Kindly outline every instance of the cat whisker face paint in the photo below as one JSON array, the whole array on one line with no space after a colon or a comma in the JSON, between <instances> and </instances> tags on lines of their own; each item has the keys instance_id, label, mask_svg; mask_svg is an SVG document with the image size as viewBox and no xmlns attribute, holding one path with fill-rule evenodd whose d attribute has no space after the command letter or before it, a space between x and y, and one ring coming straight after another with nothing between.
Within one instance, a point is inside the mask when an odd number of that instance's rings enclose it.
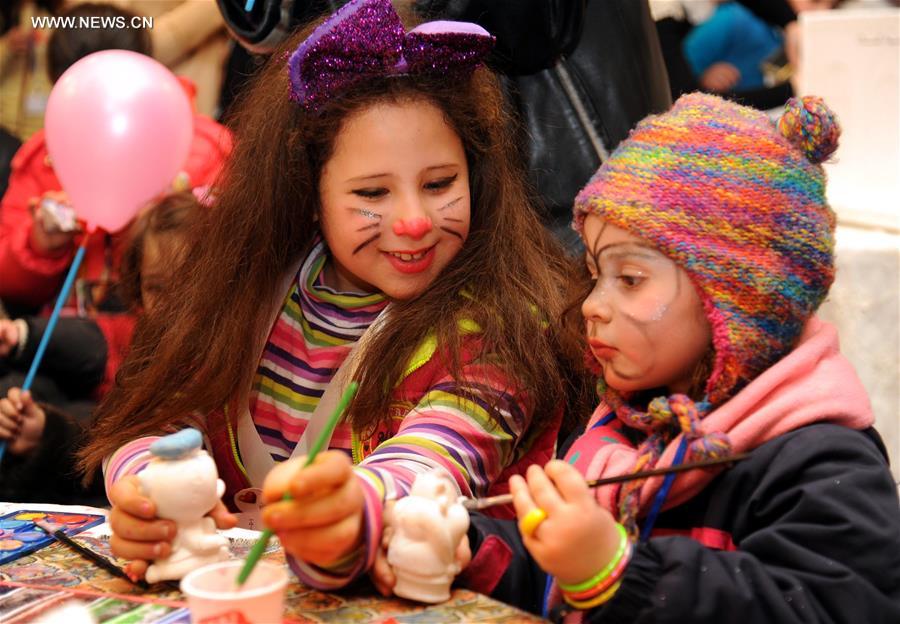
<instances>
[{"instance_id":1,"label":"cat whisker face paint","mask_svg":"<svg viewBox=\"0 0 900 624\"><path fill-rule=\"evenodd\" d=\"M381 225L381 215L369 210L357 208L350 208L351 214L356 214L372 221L372 222L358 228L356 232L365 232L375 230L374 234L372 234L355 248L352 253L355 255L371 243L375 242L381 235L380 231Z\"/></svg>"},{"instance_id":2,"label":"cat whisker face paint","mask_svg":"<svg viewBox=\"0 0 900 624\"><path fill-rule=\"evenodd\" d=\"M376 233L356 247L353 251L353 255L355 255L359 252L363 250L365 247L374 242L380 238L380 233Z\"/></svg>"},{"instance_id":3,"label":"cat whisker face paint","mask_svg":"<svg viewBox=\"0 0 900 624\"><path fill-rule=\"evenodd\" d=\"M440 229L449 234L457 237L461 240L465 239L464 234L458 230L458 226L452 226L446 224L464 224L468 227L468 219L457 218L449 215L453 214L452 209L459 207L463 199L462 197L457 197L439 209L440 217Z\"/></svg>"},{"instance_id":4,"label":"cat whisker face paint","mask_svg":"<svg viewBox=\"0 0 900 624\"><path fill-rule=\"evenodd\" d=\"M464 198L458 197L457 198L448 203L439 209L439 212L442 212L453 207L458 205L460 201Z\"/></svg>"},{"instance_id":5,"label":"cat whisker face paint","mask_svg":"<svg viewBox=\"0 0 900 624\"><path fill-rule=\"evenodd\" d=\"M671 392L686 391L698 362L703 358L711 343L711 331L704 315L700 298L683 269L644 240L589 214L584 223L585 260L595 285L582 306L589 345L603 372L604 378L611 387L621 391L633 391L666 386Z\"/></svg>"}]
</instances>

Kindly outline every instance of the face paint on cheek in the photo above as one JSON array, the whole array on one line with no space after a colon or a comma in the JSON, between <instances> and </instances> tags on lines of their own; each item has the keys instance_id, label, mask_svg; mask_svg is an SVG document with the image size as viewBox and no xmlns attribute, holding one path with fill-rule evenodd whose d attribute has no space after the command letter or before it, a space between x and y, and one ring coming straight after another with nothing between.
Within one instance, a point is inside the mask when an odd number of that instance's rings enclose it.
<instances>
[{"instance_id":1,"label":"face paint on cheek","mask_svg":"<svg viewBox=\"0 0 900 624\"><path fill-rule=\"evenodd\" d=\"M375 221L359 228L356 231L357 233L375 230L380 230L381 226L381 215L364 209L352 209L352 211L369 219L374 219ZM377 231L355 248L352 253L354 255L381 237L381 232Z\"/></svg>"},{"instance_id":2,"label":"face paint on cheek","mask_svg":"<svg viewBox=\"0 0 900 624\"><path fill-rule=\"evenodd\" d=\"M457 197L437 210L441 217L439 227L441 230L453 236L457 237L460 241L466 240L463 234L452 227L444 224L445 223L458 223L460 224L465 223L465 220L445 215L444 211L458 206L462 201L463 197Z\"/></svg>"},{"instance_id":3,"label":"face paint on cheek","mask_svg":"<svg viewBox=\"0 0 900 624\"><path fill-rule=\"evenodd\" d=\"M438 212L442 212L455 206L461 202L463 198L461 197L457 197L446 204L442 207L438 209ZM448 217L444 217L445 219L449 220L458 221L462 221L459 219L452 219Z\"/></svg>"},{"instance_id":4,"label":"face paint on cheek","mask_svg":"<svg viewBox=\"0 0 900 624\"><path fill-rule=\"evenodd\" d=\"M660 298L648 298L646 302L642 302L640 309L625 311L625 316L636 325L640 326L658 322L662 320L668 310L670 305L670 301L665 301Z\"/></svg>"},{"instance_id":5,"label":"face paint on cheek","mask_svg":"<svg viewBox=\"0 0 900 624\"><path fill-rule=\"evenodd\" d=\"M613 374L619 381L631 383L640 382L652 367L652 361L643 357L659 343L659 332L663 328L662 324L674 301L678 298L680 291L680 274L673 275L675 286L673 293L646 293L636 300L631 301L619 309L622 323L630 328L630 332L625 332L633 337L629 344L619 344L620 352L618 356L602 363L604 375L608 382Z\"/></svg>"},{"instance_id":6,"label":"face paint on cheek","mask_svg":"<svg viewBox=\"0 0 900 624\"><path fill-rule=\"evenodd\" d=\"M352 253L354 255L375 241L380 238L381 234L380 233L376 233L355 248Z\"/></svg>"},{"instance_id":7,"label":"face paint on cheek","mask_svg":"<svg viewBox=\"0 0 900 624\"><path fill-rule=\"evenodd\" d=\"M675 274L675 288L673 293L664 296L660 295L648 296L637 309L624 312L624 316L636 330L640 332L648 342L653 340L652 332L658 329L659 324L663 321L673 302L679 297L681 291L680 274Z\"/></svg>"},{"instance_id":8,"label":"face paint on cheek","mask_svg":"<svg viewBox=\"0 0 900 624\"><path fill-rule=\"evenodd\" d=\"M461 241L465 240L462 234L448 227L444 226L440 226L441 230L453 236L457 237Z\"/></svg>"}]
</instances>

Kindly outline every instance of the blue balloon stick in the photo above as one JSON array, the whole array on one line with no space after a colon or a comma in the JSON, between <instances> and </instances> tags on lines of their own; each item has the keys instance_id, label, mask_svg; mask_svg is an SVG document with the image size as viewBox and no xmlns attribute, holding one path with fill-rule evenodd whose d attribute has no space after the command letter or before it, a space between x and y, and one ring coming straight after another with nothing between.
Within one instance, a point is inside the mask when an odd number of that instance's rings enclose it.
<instances>
[{"instance_id":1,"label":"blue balloon stick","mask_svg":"<svg viewBox=\"0 0 900 624\"><path fill-rule=\"evenodd\" d=\"M38 369L58 320L63 306L68 297L70 291L85 254L86 246L89 236L85 235L81 245L79 246L56 302L52 313L22 387L23 392L29 390L32 385ZM6 440L0 440L0 460L1 462L7 446Z\"/></svg>"}]
</instances>

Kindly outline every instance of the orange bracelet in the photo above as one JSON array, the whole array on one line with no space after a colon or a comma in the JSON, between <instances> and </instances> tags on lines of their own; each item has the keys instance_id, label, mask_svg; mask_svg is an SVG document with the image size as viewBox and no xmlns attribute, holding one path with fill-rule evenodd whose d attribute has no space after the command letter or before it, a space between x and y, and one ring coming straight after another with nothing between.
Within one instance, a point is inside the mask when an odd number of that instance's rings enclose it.
<instances>
[{"instance_id":1,"label":"orange bracelet","mask_svg":"<svg viewBox=\"0 0 900 624\"><path fill-rule=\"evenodd\" d=\"M571 606L581 610L585 610L599 606L605 603L611 599L619 588L622 582L621 579L605 592L593 599L588 601L574 601L564 594L565 601Z\"/></svg>"}]
</instances>

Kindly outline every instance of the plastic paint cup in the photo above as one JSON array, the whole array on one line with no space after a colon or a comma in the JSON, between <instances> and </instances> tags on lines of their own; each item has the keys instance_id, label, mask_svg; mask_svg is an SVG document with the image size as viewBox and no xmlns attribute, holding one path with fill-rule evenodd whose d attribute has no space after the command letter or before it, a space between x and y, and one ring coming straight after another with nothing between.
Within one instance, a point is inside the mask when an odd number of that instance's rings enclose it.
<instances>
[{"instance_id":1,"label":"plastic paint cup","mask_svg":"<svg viewBox=\"0 0 900 624\"><path fill-rule=\"evenodd\" d=\"M192 571L182 579L180 586L187 599L193 624L255 623L266 624L281 622L283 615L285 590L288 580L287 567L260 561L245 583L238 589L236 579L244 564L244 560L240 559L211 564Z\"/></svg>"}]
</instances>

